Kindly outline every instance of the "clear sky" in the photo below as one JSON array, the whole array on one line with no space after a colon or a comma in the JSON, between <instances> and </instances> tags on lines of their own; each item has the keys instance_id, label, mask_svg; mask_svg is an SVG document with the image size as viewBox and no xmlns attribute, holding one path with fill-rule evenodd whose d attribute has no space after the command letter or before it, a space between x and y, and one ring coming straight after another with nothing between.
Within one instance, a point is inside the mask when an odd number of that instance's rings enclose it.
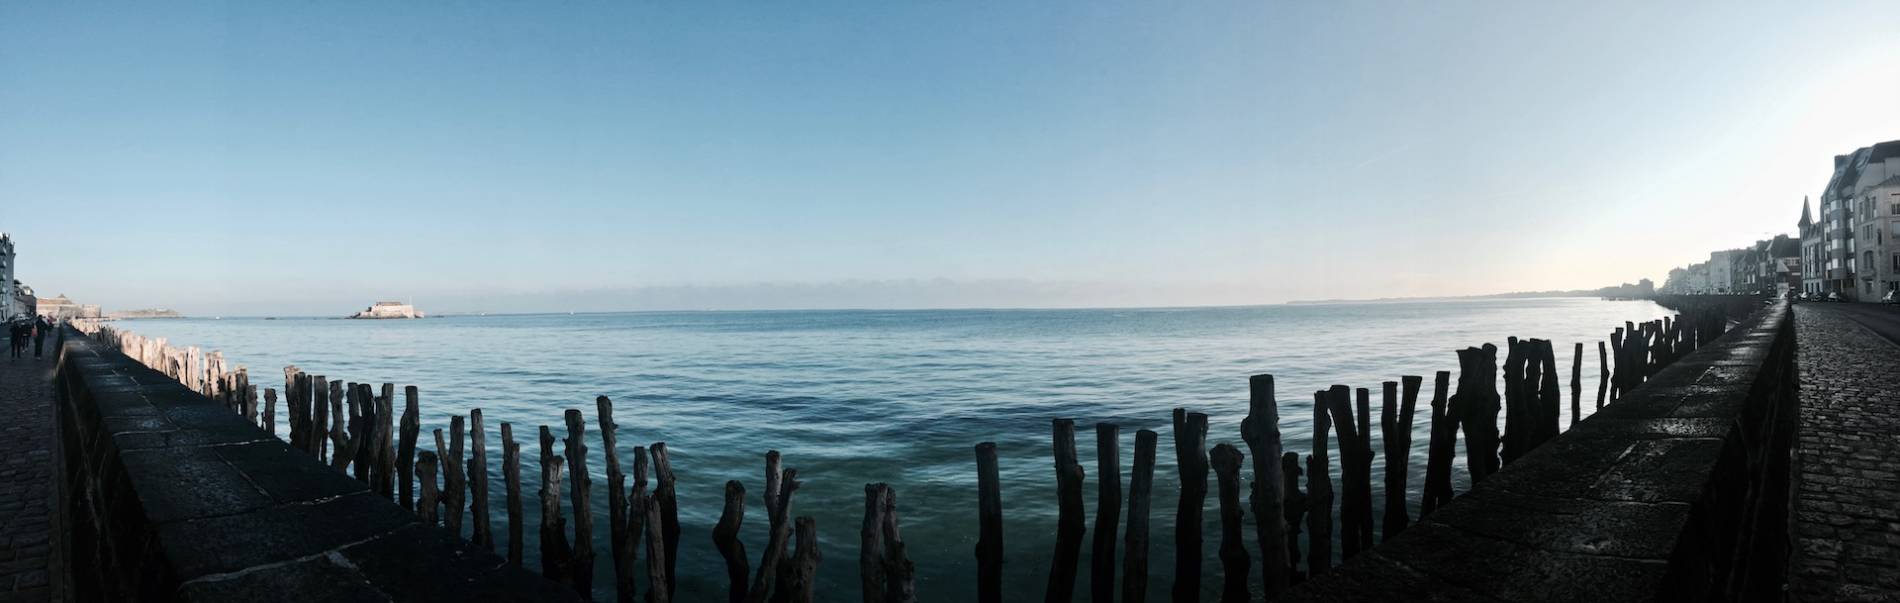
<instances>
[{"instance_id":1,"label":"clear sky","mask_svg":"<svg viewBox=\"0 0 1900 603\"><path fill-rule=\"evenodd\" d=\"M381 298L411 299L428 311L547 311L678 308L1053 306L1252 304L1311 298L1464 294L1597 286L1664 276L1669 268L1794 227L1801 198L1823 187L1834 155L1900 136L1900 42L1892 3L1451 2L667 2L0 2L0 226L18 241L20 279L39 290L120 309L163 305L201 314L342 314Z\"/></svg>"}]
</instances>

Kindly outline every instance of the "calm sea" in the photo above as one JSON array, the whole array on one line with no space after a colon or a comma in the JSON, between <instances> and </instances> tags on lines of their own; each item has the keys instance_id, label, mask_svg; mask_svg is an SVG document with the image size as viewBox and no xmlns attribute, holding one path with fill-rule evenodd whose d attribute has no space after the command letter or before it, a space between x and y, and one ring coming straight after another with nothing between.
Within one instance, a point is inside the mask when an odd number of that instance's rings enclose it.
<instances>
[{"instance_id":1,"label":"calm sea","mask_svg":"<svg viewBox=\"0 0 1900 603\"><path fill-rule=\"evenodd\" d=\"M776 448L801 475L793 511L817 518L824 558L817 577L823 601L857 601L857 553L865 483L888 482L896 489L903 533L917 567L918 591L927 602L973 598L976 495L973 444L993 440L999 448L1006 529L1006 589L1025 598L1041 597L1057 521L1049 420L1075 418L1090 516L1094 507L1094 422L1120 424L1125 480L1138 428L1161 433L1154 493L1151 599L1163 600L1171 583L1173 511L1177 490L1169 410L1183 406L1210 415L1209 444L1239 441L1251 374L1275 374L1287 450L1308 451L1312 391L1334 384L1372 388L1376 414L1380 381L1424 375L1408 499L1417 501L1428 434L1431 374L1457 368L1454 349L1517 336L1553 339L1561 368L1568 369L1572 343L1584 342L1585 407L1593 406L1597 367L1595 345L1623 322L1655 319L1668 313L1650 302L1544 299L1172 309L684 312L458 317L405 321L210 319L122 321L119 327L217 351L251 368L256 383L277 383L287 363L335 379L420 386L425 449L430 429L447 428L449 416L481 407L487 422L495 534L504 539L499 423L513 422L524 449L524 492L536 488L534 425L561 428L563 409L584 410L596 489L597 598L611 598L603 453L593 419L595 395L615 400L622 464L630 467L633 447L664 440L673 456L682 528L679 601L717 600L725 588L723 562L709 541L727 479L743 480L751 497L743 533L754 562L764 546L763 453ZM1218 513L1210 493L1205 534L1206 598L1217 597ZM1076 593L1087 598L1087 544ZM538 504L527 500L530 540ZM528 543L529 567L538 567L535 543ZM1460 461L1455 487L1467 486Z\"/></svg>"}]
</instances>

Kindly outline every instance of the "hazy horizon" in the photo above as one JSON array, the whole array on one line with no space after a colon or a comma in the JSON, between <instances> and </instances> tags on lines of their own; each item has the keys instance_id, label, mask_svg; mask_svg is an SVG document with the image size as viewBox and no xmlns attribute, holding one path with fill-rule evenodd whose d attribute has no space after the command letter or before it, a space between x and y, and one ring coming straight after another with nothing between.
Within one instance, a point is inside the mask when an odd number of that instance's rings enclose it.
<instances>
[{"instance_id":1,"label":"hazy horizon","mask_svg":"<svg viewBox=\"0 0 1900 603\"><path fill-rule=\"evenodd\" d=\"M1881 3L1528 6L1511 2L1157 5L1145 3L712 6L472 3L437 5L187 3L167 6L0 3L0 225L19 245L18 278L38 291L118 310L167 306L194 315L338 315L383 299L412 299L429 313L697 309L1230 306L1332 298L1431 297L1592 288L1664 277L1668 269L1793 229L1802 201L1825 185L1833 155L1900 136L1900 38L1882 34Z\"/></svg>"}]
</instances>

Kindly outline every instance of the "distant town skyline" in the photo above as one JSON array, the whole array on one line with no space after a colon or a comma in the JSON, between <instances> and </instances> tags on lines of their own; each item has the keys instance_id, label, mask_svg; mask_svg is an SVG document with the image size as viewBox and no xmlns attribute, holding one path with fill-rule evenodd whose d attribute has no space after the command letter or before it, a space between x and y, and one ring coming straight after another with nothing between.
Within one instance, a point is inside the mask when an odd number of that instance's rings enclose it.
<instances>
[{"instance_id":1,"label":"distant town skyline","mask_svg":"<svg viewBox=\"0 0 1900 603\"><path fill-rule=\"evenodd\" d=\"M1900 39L1883 32L1882 4L1767 5L1618 3L1572 6L1503 3L1198 4L1104 3L711 6L476 3L445 5L179 3L164 5L0 3L0 226L17 244L17 278L40 293L119 310L165 306L196 315L344 315L382 299L410 300L429 313L672 309L1251 305L1304 299L1445 296L1602 287L1649 278L1794 229L1802 198L1819 196L1839 153L1900 137Z\"/></svg>"}]
</instances>

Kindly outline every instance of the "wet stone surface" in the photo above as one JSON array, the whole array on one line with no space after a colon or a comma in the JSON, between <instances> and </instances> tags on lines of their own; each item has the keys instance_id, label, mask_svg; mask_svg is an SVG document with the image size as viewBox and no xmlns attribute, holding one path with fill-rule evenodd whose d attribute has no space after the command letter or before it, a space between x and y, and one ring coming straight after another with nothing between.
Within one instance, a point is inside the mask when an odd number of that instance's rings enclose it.
<instances>
[{"instance_id":1,"label":"wet stone surface","mask_svg":"<svg viewBox=\"0 0 1900 603\"><path fill-rule=\"evenodd\" d=\"M1799 306L1796 312L1801 425L1794 455L1795 487L1792 524L1795 539L1790 579L1791 595L1801 601L1900 601L1900 387L1895 380L1900 374L1900 347L1859 326L1838 311Z\"/></svg>"},{"instance_id":2,"label":"wet stone surface","mask_svg":"<svg viewBox=\"0 0 1900 603\"><path fill-rule=\"evenodd\" d=\"M0 426L0 601L43 601L50 597L49 575L50 547L49 499L51 452L53 433L51 376L54 365L52 354L33 360L30 349L26 358L0 358L0 406L8 420Z\"/></svg>"}]
</instances>

